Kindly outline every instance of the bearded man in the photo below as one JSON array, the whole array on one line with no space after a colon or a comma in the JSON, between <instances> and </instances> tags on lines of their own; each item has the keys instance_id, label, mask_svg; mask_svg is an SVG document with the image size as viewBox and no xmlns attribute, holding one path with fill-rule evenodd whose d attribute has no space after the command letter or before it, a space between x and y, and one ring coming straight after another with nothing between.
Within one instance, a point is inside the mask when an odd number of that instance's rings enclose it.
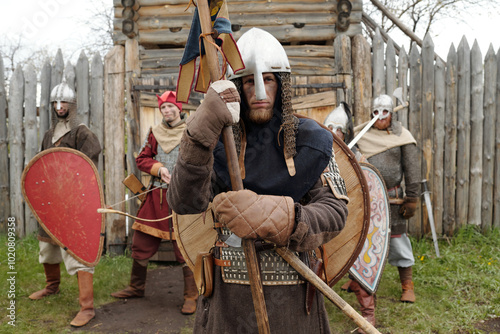
<instances>
[{"instance_id":1,"label":"bearded man","mask_svg":"<svg viewBox=\"0 0 500 334\"><path fill-rule=\"evenodd\" d=\"M402 126L400 122L394 119L392 113L394 108L392 98L387 95L381 95L373 100L372 109L372 117L380 115L379 119L374 123L373 127L365 133L357 143L359 149L365 158L380 171L387 187L390 205L391 233L391 238L388 257L388 262L398 268L402 289L401 302L415 303L414 284L412 278L412 267L415 263L411 244L407 234L407 220L414 216L419 197L420 182L421 180L420 171L416 162L418 158L418 151L415 140L409 131ZM367 123L357 126L354 130L357 135L364 127ZM402 184L404 179L404 190Z\"/></svg>"},{"instance_id":2,"label":"bearded man","mask_svg":"<svg viewBox=\"0 0 500 334\"><path fill-rule=\"evenodd\" d=\"M73 327L82 327L95 317L93 302L93 279L94 267L89 267L81 263L54 242L46 232L40 227L38 236L40 249L39 262L43 264L47 284L45 288L30 295L29 299L38 300L50 295L59 293L60 275L60 263L64 261L67 272L71 275L77 274L78 280L80 311L70 323ZM87 155L93 162L97 166L101 148L97 136L84 124L79 122L77 113L75 94L65 81L53 88L50 98L53 112L51 128L45 133L41 147L41 151L54 147L63 147L75 149Z\"/></svg>"},{"instance_id":3,"label":"bearded man","mask_svg":"<svg viewBox=\"0 0 500 334\"><path fill-rule=\"evenodd\" d=\"M307 295L307 285L294 269L272 250L277 246L286 246L297 253L300 259L308 264L315 261L314 249L338 235L345 225L348 212L346 191L332 152L333 135L311 119L297 118L292 112L290 66L284 49L272 35L262 30L253 28L241 36L237 44L246 68L236 73L229 71L228 79L215 82L211 85L203 102L187 121L187 128L182 138L180 152L167 196L172 209L178 214L191 214L204 212L212 200L218 236L214 249L215 264L213 293L210 297L199 297L194 333L254 333L258 331L243 249L224 243L233 233L242 238L254 240L262 271L263 289L271 333L330 333L329 322L321 293ZM223 127L233 125L244 190L232 191L223 143L219 139ZM330 178L335 185L332 190L322 176Z\"/></svg>"}]
</instances>

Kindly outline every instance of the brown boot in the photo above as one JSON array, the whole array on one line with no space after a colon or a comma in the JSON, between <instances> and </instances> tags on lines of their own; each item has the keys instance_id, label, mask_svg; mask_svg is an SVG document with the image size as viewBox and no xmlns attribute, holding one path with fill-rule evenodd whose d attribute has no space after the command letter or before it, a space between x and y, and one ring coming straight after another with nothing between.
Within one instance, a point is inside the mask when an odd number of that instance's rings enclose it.
<instances>
[{"instance_id":1,"label":"brown boot","mask_svg":"<svg viewBox=\"0 0 500 334\"><path fill-rule=\"evenodd\" d=\"M360 304L361 315L371 324L375 326L376 322L375 317L375 295L371 295L357 282L353 280L350 285L349 289L354 292ZM357 333L363 334L365 333L362 329L358 329Z\"/></svg>"},{"instance_id":2,"label":"brown boot","mask_svg":"<svg viewBox=\"0 0 500 334\"><path fill-rule=\"evenodd\" d=\"M353 292L349 290L349 287L352 281L352 280L349 279L347 282L342 285L340 289L344 291L351 292Z\"/></svg>"},{"instance_id":3,"label":"brown boot","mask_svg":"<svg viewBox=\"0 0 500 334\"><path fill-rule=\"evenodd\" d=\"M139 264L135 259L133 263L131 275L130 285L126 288L120 291L111 294L112 297L123 299L134 298L139 298L144 297L146 280L147 274L147 266L143 266Z\"/></svg>"},{"instance_id":4,"label":"brown boot","mask_svg":"<svg viewBox=\"0 0 500 334\"><path fill-rule=\"evenodd\" d=\"M70 325L76 327L80 327L85 325L91 320L95 317L95 312L93 302L93 274L83 271L78 271L77 273L79 292L79 302L81 307L79 312L71 322Z\"/></svg>"},{"instance_id":5,"label":"brown boot","mask_svg":"<svg viewBox=\"0 0 500 334\"><path fill-rule=\"evenodd\" d=\"M183 314L188 314L186 315L193 314L196 310L196 306L198 295L198 291L194 280L194 276L192 270L187 266L183 266L184 284L184 303L181 312Z\"/></svg>"},{"instance_id":6,"label":"brown boot","mask_svg":"<svg viewBox=\"0 0 500 334\"><path fill-rule=\"evenodd\" d=\"M37 300L41 299L46 296L59 293L60 275L60 264L51 264L43 263L46 279L47 284L45 288L33 293L28 297L33 300Z\"/></svg>"},{"instance_id":7,"label":"brown boot","mask_svg":"<svg viewBox=\"0 0 500 334\"><path fill-rule=\"evenodd\" d=\"M402 291L401 302L414 303L416 299L414 292L414 284L412 280L412 267L402 268L404 267L398 267L398 269L402 286Z\"/></svg>"}]
</instances>

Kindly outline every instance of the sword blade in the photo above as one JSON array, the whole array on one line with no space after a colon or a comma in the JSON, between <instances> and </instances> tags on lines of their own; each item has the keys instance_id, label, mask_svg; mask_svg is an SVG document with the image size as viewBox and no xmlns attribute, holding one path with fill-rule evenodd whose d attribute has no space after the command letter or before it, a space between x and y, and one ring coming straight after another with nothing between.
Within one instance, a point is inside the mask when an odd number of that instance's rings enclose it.
<instances>
[{"instance_id":1,"label":"sword blade","mask_svg":"<svg viewBox=\"0 0 500 334\"><path fill-rule=\"evenodd\" d=\"M433 241L437 257L439 258L440 256L438 245L436 232L435 229L434 220L431 202L430 196L429 192L425 192L424 195L425 202L429 220L429 224L430 224Z\"/></svg>"}]
</instances>

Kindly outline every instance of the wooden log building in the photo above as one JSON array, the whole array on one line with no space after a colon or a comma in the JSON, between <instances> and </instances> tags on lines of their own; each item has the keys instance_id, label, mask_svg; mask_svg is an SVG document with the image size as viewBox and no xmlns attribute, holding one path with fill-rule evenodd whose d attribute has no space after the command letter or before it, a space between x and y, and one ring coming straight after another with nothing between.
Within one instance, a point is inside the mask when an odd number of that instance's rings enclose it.
<instances>
[{"instance_id":1,"label":"wooden log building","mask_svg":"<svg viewBox=\"0 0 500 334\"><path fill-rule=\"evenodd\" d=\"M335 40L338 35L345 35L351 37L361 34L362 0L232 0L227 2L229 15L235 40L252 27L258 27L269 32L276 37L285 48L291 65L294 91L293 104L296 111L322 122L337 104L337 99L346 99L352 81L349 74L343 73L342 67L335 58ZM123 45L125 52L125 76L128 128L128 152L135 152L127 155L128 171L140 175L134 160L151 126L161 121L161 116L157 109L157 95L167 90L175 90L181 60L193 17L194 6L189 6L189 0L114 0L114 45ZM198 106L204 95L193 91L188 104L184 105L184 110L190 112ZM146 185L148 177L144 174L141 178ZM350 62L350 49L347 53Z\"/></svg>"}]
</instances>

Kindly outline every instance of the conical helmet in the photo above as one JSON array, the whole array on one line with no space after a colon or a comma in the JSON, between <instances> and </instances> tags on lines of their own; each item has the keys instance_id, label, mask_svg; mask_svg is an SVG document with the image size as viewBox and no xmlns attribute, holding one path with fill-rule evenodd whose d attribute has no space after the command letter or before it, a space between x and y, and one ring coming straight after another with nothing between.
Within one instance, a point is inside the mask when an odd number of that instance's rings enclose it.
<instances>
[{"instance_id":1,"label":"conical helmet","mask_svg":"<svg viewBox=\"0 0 500 334\"><path fill-rule=\"evenodd\" d=\"M50 102L57 102L56 110L61 108L60 103L62 102L75 103L76 101L74 92L65 81L64 81L57 85L52 89L50 96Z\"/></svg>"},{"instance_id":2,"label":"conical helmet","mask_svg":"<svg viewBox=\"0 0 500 334\"><path fill-rule=\"evenodd\" d=\"M258 100L262 100L266 98L266 94L262 74L268 72L291 72L290 65L285 50L278 40L271 34L259 28L252 28L243 34L239 39L237 43L245 68L234 74L230 67L228 68L227 77L229 80L254 74L255 93Z\"/></svg>"},{"instance_id":3,"label":"conical helmet","mask_svg":"<svg viewBox=\"0 0 500 334\"><path fill-rule=\"evenodd\" d=\"M326 118L324 122L324 125L331 129L335 133L336 129L340 128L343 133L347 135L347 126L349 119L345 111L344 104L341 103L341 104L332 111Z\"/></svg>"},{"instance_id":4,"label":"conical helmet","mask_svg":"<svg viewBox=\"0 0 500 334\"><path fill-rule=\"evenodd\" d=\"M376 114L380 114L379 120L380 119L384 119L388 117L393 110L393 102L392 98L388 95L383 94L377 97L373 100L372 111L372 115L375 116ZM386 113L384 113L384 109L385 110L389 111Z\"/></svg>"}]
</instances>

